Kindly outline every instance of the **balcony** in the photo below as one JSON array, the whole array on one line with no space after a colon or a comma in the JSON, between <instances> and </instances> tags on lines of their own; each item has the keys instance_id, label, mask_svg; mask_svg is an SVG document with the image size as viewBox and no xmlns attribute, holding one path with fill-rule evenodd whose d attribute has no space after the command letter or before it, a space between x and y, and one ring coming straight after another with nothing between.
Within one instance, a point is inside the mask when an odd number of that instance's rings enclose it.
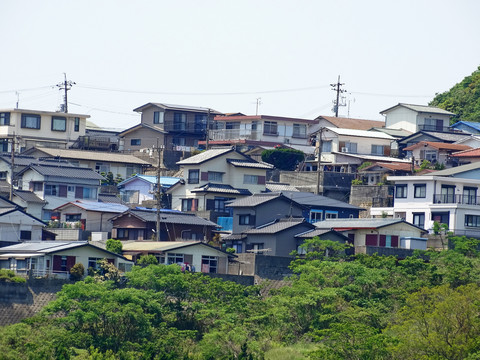
<instances>
[{"instance_id":1,"label":"balcony","mask_svg":"<svg viewBox=\"0 0 480 360\"><path fill-rule=\"evenodd\" d=\"M476 196L465 195L443 194L435 194L434 197L434 201L433 199L434 204L455 204L476 205L480 205L480 197Z\"/></svg>"},{"instance_id":2,"label":"balcony","mask_svg":"<svg viewBox=\"0 0 480 360\"><path fill-rule=\"evenodd\" d=\"M261 136L261 132L256 130L244 129L225 129L221 130L213 130L209 132L209 138L212 140L259 140Z\"/></svg>"},{"instance_id":3,"label":"balcony","mask_svg":"<svg viewBox=\"0 0 480 360\"><path fill-rule=\"evenodd\" d=\"M420 131L424 130L425 131L447 132L458 132L460 131L456 131L449 127L442 126L438 126L433 124L418 124L418 130Z\"/></svg>"}]
</instances>

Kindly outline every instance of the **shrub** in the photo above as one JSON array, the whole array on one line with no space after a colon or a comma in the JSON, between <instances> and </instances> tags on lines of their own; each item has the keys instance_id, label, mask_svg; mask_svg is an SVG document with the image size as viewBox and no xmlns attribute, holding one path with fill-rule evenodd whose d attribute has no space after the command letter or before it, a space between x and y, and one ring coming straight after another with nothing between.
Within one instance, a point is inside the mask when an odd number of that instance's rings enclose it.
<instances>
[{"instance_id":1,"label":"shrub","mask_svg":"<svg viewBox=\"0 0 480 360\"><path fill-rule=\"evenodd\" d=\"M85 271L84 265L81 263L76 263L70 270L70 276L71 280L76 281L78 281L82 279L84 275Z\"/></svg>"},{"instance_id":2,"label":"shrub","mask_svg":"<svg viewBox=\"0 0 480 360\"><path fill-rule=\"evenodd\" d=\"M11 282L22 283L26 282L26 279L22 277L18 276L15 275L14 271L10 270L2 269L0 269L0 282Z\"/></svg>"}]
</instances>

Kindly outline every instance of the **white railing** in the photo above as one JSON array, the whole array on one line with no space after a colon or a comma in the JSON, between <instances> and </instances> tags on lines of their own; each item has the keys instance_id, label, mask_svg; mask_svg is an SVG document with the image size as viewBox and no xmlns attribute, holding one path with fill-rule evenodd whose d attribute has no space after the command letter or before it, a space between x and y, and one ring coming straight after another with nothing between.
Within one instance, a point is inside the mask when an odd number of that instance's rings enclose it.
<instances>
[{"instance_id":1,"label":"white railing","mask_svg":"<svg viewBox=\"0 0 480 360\"><path fill-rule=\"evenodd\" d=\"M209 132L209 136L211 140L256 140L260 139L261 135L261 131L246 129L227 129L223 130L213 130Z\"/></svg>"}]
</instances>

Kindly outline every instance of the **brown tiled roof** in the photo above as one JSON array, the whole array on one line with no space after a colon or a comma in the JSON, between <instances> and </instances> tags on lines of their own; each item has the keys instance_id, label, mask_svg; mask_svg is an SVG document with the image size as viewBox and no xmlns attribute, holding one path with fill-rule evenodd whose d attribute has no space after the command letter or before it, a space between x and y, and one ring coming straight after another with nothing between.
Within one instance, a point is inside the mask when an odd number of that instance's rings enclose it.
<instances>
[{"instance_id":1,"label":"brown tiled roof","mask_svg":"<svg viewBox=\"0 0 480 360\"><path fill-rule=\"evenodd\" d=\"M480 148L475 148L477 149L470 149L462 151L457 152L451 155L453 157L480 157Z\"/></svg>"},{"instance_id":2,"label":"brown tiled roof","mask_svg":"<svg viewBox=\"0 0 480 360\"><path fill-rule=\"evenodd\" d=\"M457 144L448 143L436 142L422 141L418 143L404 148L405 151L408 151L416 149L423 146L427 146L440 150L448 150L459 151L471 149L471 147L467 145Z\"/></svg>"},{"instance_id":3,"label":"brown tiled roof","mask_svg":"<svg viewBox=\"0 0 480 360\"><path fill-rule=\"evenodd\" d=\"M327 116L319 116L317 119L323 118L339 128L345 128L361 130L368 130L375 127L384 127L386 123L382 121L368 120L360 119L346 118Z\"/></svg>"}]
</instances>

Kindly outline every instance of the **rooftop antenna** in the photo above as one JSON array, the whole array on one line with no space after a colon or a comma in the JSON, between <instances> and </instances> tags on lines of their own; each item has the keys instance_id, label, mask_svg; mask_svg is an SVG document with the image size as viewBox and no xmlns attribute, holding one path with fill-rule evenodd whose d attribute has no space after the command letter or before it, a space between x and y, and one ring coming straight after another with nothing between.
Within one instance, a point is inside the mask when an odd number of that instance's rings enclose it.
<instances>
[{"instance_id":1,"label":"rooftop antenna","mask_svg":"<svg viewBox=\"0 0 480 360\"><path fill-rule=\"evenodd\" d=\"M15 91L15 93L17 97L16 105L16 109L18 109L19 105L19 92L17 91Z\"/></svg>"},{"instance_id":2,"label":"rooftop antenna","mask_svg":"<svg viewBox=\"0 0 480 360\"><path fill-rule=\"evenodd\" d=\"M261 101L261 97L257 97L259 98L256 98L256 111L255 115L257 116L258 115L258 111L259 107L262 103Z\"/></svg>"},{"instance_id":3,"label":"rooftop antenna","mask_svg":"<svg viewBox=\"0 0 480 360\"><path fill-rule=\"evenodd\" d=\"M66 73L64 73L64 82L56 85L60 90L64 90L64 104L62 104L60 108L62 112L67 113L68 113L68 102L67 93L72 87L72 86L76 84L75 82L69 80L68 82L67 79Z\"/></svg>"}]
</instances>

